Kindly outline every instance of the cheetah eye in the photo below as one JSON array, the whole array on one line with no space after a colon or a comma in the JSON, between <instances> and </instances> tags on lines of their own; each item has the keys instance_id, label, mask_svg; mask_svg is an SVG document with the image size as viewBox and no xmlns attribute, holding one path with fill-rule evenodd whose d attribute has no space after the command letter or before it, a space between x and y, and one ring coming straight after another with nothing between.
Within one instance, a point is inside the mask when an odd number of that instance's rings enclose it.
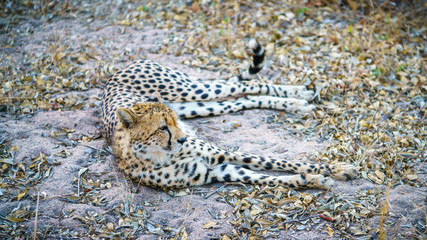
<instances>
[{"instance_id":1,"label":"cheetah eye","mask_svg":"<svg viewBox=\"0 0 427 240\"><path fill-rule=\"evenodd\" d=\"M167 130L167 126L165 125L159 128L159 129L163 131L166 130Z\"/></svg>"}]
</instances>

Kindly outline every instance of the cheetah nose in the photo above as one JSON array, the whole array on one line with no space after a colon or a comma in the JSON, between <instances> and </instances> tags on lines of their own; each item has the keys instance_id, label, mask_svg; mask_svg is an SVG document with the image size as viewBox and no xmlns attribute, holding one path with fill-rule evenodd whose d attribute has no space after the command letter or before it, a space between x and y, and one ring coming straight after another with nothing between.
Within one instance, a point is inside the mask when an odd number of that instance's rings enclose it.
<instances>
[{"instance_id":1,"label":"cheetah nose","mask_svg":"<svg viewBox=\"0 0 427 240\"><path fill-rule=\"evenodd\" d=\"M181 144L183 144L187 139L187 137L183 137L177 140L177 142Z\"/></svg>"}]
</instances>

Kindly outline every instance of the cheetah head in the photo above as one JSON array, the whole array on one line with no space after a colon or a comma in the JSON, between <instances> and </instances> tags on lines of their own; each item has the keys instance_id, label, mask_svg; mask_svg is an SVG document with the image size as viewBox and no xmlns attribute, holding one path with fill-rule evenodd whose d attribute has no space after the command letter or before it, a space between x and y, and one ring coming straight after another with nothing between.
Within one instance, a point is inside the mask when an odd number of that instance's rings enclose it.
<instances>
[{"instance_id":1,"label":"cheetah head","mask_svg":"<svg viewBox=\"0 0 427 240\"><path fill-rule=\"evenodd\" d=\"M166 163L168 159L168 155L177 153L182 149L182 145L186 141L187 137L177 126L177 116L169 107L159 102L147 102L145 103L138 103L128 109L126 108L118 108L116 112L119 121L118 122L115 140L118 148L129 148L127 152L133 153L138 159L151 161L155 164L162 164ZM116 149L121 152L124 150Z\"/></svg>"}]
</instances>

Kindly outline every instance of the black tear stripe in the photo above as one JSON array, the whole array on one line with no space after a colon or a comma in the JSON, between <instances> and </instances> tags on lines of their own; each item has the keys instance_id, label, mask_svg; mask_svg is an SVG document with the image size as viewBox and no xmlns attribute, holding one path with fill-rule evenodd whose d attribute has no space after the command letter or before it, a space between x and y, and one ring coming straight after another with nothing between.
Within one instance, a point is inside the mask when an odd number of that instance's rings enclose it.
<instances>
[{"instance_id":1,"label":"black tear stripe","mask_svg":"<svg viewBox=\"0 0 427 240\"><path fill-rule=\"evenodd\" d=\"M172 134L170 132L168 127L166 127L166 129L169 135L168 144L169 148L172 144L171 143Z\"/></svg>"}]
</instances>

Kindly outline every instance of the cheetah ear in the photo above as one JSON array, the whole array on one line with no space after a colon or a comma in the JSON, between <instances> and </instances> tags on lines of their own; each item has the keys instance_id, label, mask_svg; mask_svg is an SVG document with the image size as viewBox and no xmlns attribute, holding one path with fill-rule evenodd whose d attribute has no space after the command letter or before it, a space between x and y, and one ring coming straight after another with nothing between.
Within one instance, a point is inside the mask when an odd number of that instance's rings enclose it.
<instances>
[{"instance_id":1,"label":"cheetah ear","mask_svg":"<svg viewBox=\"0 0 427 240\"><path fill-rule=\"evenodd\" d=\"M133 125L136 121L137 118L135 114L129 110L125 108L118 108L116 112L116 114L120 122L127 128L128 128Z\"/></svg>"},{"instance_id":2,"label":"cheetah ear","mask_svg":"<svg viewBox=\"0 0 427 240\"><path fill-rule=\"evenodd\" d=\"M156 93L152 93L149 97L147 97L146 101L149 102L155 102L162 103L162 100L159 93L158 92L154 92Z\"/></svg>"}]
</instances>

